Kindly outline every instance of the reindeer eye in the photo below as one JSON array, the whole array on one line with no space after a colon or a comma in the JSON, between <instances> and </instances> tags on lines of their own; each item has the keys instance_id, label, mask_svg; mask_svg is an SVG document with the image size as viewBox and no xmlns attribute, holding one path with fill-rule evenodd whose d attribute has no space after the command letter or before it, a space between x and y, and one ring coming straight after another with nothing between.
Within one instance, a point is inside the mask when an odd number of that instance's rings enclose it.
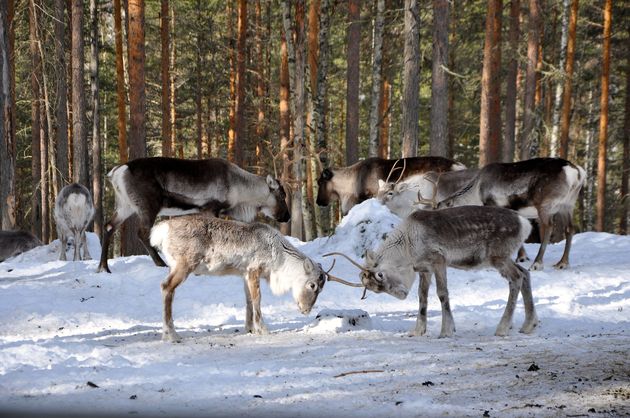
<instances>
[{"instance_id":1,"label":"reindeer eye","mask_svg":"<svg viewBox=\"0 0 630 418\"><path fill-rule=\"evenodd\" d=\"M317 284L313 282L310 282L308 285L308 287L311 289L309 290L315 291L317 288Z\"/></svg>"},{"instance_id":2,"label":"reindeer eye","mask_svg":"<svg viewBox=\"0 0 630 418\"><path fill-rule=\"evenodd\" d=\"M324 281L325 279L325 275L322 273L320 273L319 278L320 281Z\"/></svg>"},{"instance_id":3,"label":"reindeer eye","mask_svg":"<svg viewBox=\"0 0 630 418\"><path fill-rule=\"evenodd\" d=\"M378 278L382 280L384 277L383 273L382 272L378 272L377 275Z\"/></svg>"}]
</instances>

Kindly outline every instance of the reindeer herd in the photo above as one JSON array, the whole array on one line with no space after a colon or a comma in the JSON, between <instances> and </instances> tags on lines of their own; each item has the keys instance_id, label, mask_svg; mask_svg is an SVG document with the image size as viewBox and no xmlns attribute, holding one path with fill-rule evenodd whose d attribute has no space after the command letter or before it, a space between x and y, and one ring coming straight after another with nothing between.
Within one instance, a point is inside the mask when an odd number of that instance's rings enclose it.
<instances>
[{"instance_id":1,"label":"reindeer herd","mask_svg":"<svg viewBox=\"0 0 630 418\"><path fill-rule=\"evenodd\" d=\"M106 226L98 272L111 272L108 263L109 244L116 229L133 215L141 221L138 236L156 265L169 267L169 274L161 285L163 300L163 340L179 341L173 324L172 305L175 290L190 274L239 275L243 277L246 303L245 330L258 334L267 334L260 307L260 279L267 280L274 295L291 292L299 311L308 315L327 280L363 288L377 293L383 292L405 300L418 274L419 311L412 335L426 334L428 293L433 275L442 309L441 337L450 337L455 330L447 286L447 267L466 269L491 267L509 282L508 302L494 334L502 336L508 335L519 292L523 298L526 318L519 332L531 333L538 323L532 295L530 272L517 263L528 259L522 246L532 229L529 219L538 219L541 245L530 270L542 270L544 253L555 222L563 222L566 237L564 253L555 267L561 269L568 267L573 230L572 215L578 195L585 180L585 170L561 158L539 158L513 163L493 163L479 169L470 169L450 159L429 156L392 160L369 158L348 167L324 169L318 180L317 204L324 207L337 200L344 215L355 205L370 198L376 198L404 220L375 251L367 251L364 266L342 253L325 254L345 257L360 270L360 283L353 283L334 276L293 246L277 231L268 225L252 221L260 214L279 222L288 222L290 215L283 186L276 178L252 174L223 159L188 160L160 157L138 159L113 168L107 175L115 193L115 211ZM74 239L74 259L90 259L85 234L95 212L89 191L78 183L63 188L57 199L54 212L61 244L60 259L66 260L66 244L69 237ZM41 244L34 236L0 230L0 260ZM153 226L158 215L175 216Z\"/></svg>"}]
</instances>

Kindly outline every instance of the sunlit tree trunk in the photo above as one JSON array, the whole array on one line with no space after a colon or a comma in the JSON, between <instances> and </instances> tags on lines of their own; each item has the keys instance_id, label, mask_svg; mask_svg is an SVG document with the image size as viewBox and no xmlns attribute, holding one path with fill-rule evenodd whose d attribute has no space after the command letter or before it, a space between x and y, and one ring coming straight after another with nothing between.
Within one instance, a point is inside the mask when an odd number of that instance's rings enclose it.
<instances>
[{"instance_id":1,"label":"sunlit tree trunk","mask_svg":"<svg viewBox=\"0 0 630 418\"><path fill-rule=\"evenodd\" d=\"M450 153L449 147L448 122L448 76L445 70L448 66L449 52L449 0L433 0L433 47L431 111L430 155L447 157Z\"/></svg>"},{"instance_id":2,"label":"sunlit tree trunk","mask_svg":"<svg viewBox=\"0 0 630 418\"><path fill-rule=\"evenodd\" d=\"M360 52L361 29L360 16L360 0L348 0L348 13L346 38L347 46L347 65L346 80L347 84L346 97L346 164L350 165L358 161L359 110Z\"/></svg>"},{"instance_id":3,"label":"sunlit tree trunk","mask_svg":"<svg viewBox=\"0 0 630 418\"><path fill-rule=\"evenodd\" d=\"M523 110L523 127L521 132L520 151L520 155L521 161L532 157L532 150L538 149L533 136L533 131L535 120L535 103L536 81L537 76L536 71L538 61L540 38L540 17L539 0L529 0L529 10L527 60L525 87Z\"/></svg>"},{"instance_id":4,"label":"sunlit tree trunk","mask_svg":"<svg viewBox=\"0 0 630 418\"><path fill-rule=\"evenodd\" d=\"M32 183L33 191L31 203L31 232L38 237L42 239L41 186L41 129L40 96L38 75L40 75L42 70L42 65L37 45L36 11L36 7L33 0L29 0L28 8L29 12L29 38L32 68L30 75L31 91L32 95L31 100L31 153Z\"/></svg>"},{"instance_id":5,"label":"sunlit tree trunk","mask_svg":"<svg viewBox=\"0 0 630 418\"><path fill-rule=\"evenodd\" d=\"M517 78L518 74L518 48L520 33L520 0L512 0L510 3L510 25L508 35L509 55L509 59L507 67L506 82L505 113L505 133L501 153L503 162L512 162L514 158L516 129Z\"/></svg>"},{"instance_id":6,"label":"sunlit tree trunk","mask_svg":"<svg viewBox=\"0 0 630 418\"><path fill-rule=\"evenodd\" d=\"M612 0L605 0L603 15L603 33L601 86L600 105L600 113L598 151L597 182L596 224L595 229L599 232L605 231L606 211L606 179L607 159L608 115L610 67L610 56L612 8Z\"/></svg>"},{"instance_id":7,"label":"sunlit tree trunk","mask_svg":"<svg viewBox=\"0 0 630 418\"><path fill-rule=\"evenodd\" d=\"M0 193L0 229L5 230L16 229L16 141L14 124L15 103L11 80L12 67L11 62L12 48L10 38L11 27L13 23L13 2L10 0L7 8L0 8L0 138Z\"/></svg>"},{"instance_id":8,"label":"sunlit tree trunk","mask_svg":"<svg viewBox=\"0 0 630 418\"><path fill-rule=\"evenodd\" d=\"M280 62L279 118L279 123L280 149L282 166L281 169L281 178L286 190L289 193L291 189L290 159L290 117L289 94L290 88L289 84L290 80L289 73L288 54L286 38L284 31L281 33ZM290 223L282 223L279 228L284 235L290 235ZM293 219L289 222L293 223ZM290 200L288 204L290 207Z\"/></svg>"},{"instance_id":9,"label":"sunlit tree trunk","mask_svg":"<svg viewBox=\"0 0 630 418\"><path fill-rule=\"evenodd\" d=\"M128 159L127 132L127 120L125 100L126 96L124 66L123 37L122 30L122 21L121 4L120 0L113 0L115 41L116 49L116 80L117 102L118 120L117 118L119 159L120 163L126 163Z\"/></svg>"},{"instance_id":10,"label":"sunlit tree trunk","mask_svg":"<svg viewBox=\"0 0 630 418\"><path fill-rule=\"evenodd\" d=\"M234 159L233 161L239 166L243 166L244 160L244 150L247 139L247 122L245 112L245 88L247 81L245 76L246 64L247 15L247 0L238 0L238 18L237 25L238 31L237 38L236 87L235 118Z\"/></svg>"},{"instance_id":11,"label":"sunlit tree trunk","mask_svg":"<svg viewBox=\"0 0 630 418\"><path fill-rule=\"evenodd\" d=\"M557 156L559 149L559 135L560 113L562 94L562 89L564 81L564 77L556 82L554 93L554 102L552 120L552 127L550 145L550 151L552 156ZM563 0L562 7L560 53L559 68L564 69L566 61L567 44L568 34L569 18L570 0Z\"/></svg>"},{"instance_id":12,"label":"sunlit tree trunk","mask_svg":"<svg viewBox=\"0 0 630 418\"><path fill-rule=\"evenodd\" d=\"M171 113L170 108L171 102L170 95L171 91L170 86L170 25L169 0L161 0L160 19L161 58L160 56L161 68L161 107L162 113L161 117L162 123L162 156L172 156L173 145L171 142Z\"/></svg>"},{"instance_id":13,"label":"sunlit tree trunk","mask_svg":"<svg viewBox=\"0 0 630 418\"><path fill-rule=\"evenodd\" d=\"M626 43L626 88L625 107L623 133L623 167L621 175L621 205L619 219L619 233L625 235L628 233L627 227L628 219L628 215L630 204L630 199L628 185L630 174L630 48ZM628 26L628 34L630 39L630 26Z\"/></svg>"},{"instance_id":14,"label":"sunlit tree trunk","mask_svg":"<svg viewBox=\"0 0 630 418\"><path fill-rule=\"evenodd\" d=\"M567 158L571 109L572 93L572 86L574 62L576 38L576 32L579 4L579 0L572 0L570 12L566 53L565 74L562 101L562 106L560 126L560 139L558 155L562 158Z\"/></svg>"},{"instance_id":15,"label":"sunlit tree trunk","mask_svg":"<svg viewBox=\"0 0 630 418\"><path fill-rule=\"evenodd\" d=\"M372 81L371 98L369 125L369 142L368 157L374 157L378 156L379 150L379 106L381 102L382 86L381 82L382 66L383 41L384 23L385 0L377 0L376 5L376 15L374 20L373 39Z\"/></svg>"},{"instance_id":16,"label":"sunlit tree trunk","mask_svg":"<svg viewBox=\"0 0 630 418\"><path fill-rule=\"evenodd\" d=\"M95 208L94 225L94 231L102 240L103 230L103 207L102 166L102 140L100 130L99 82L99 48L98 44L99 38L99 13L97 4L97 0L90 0L91 34L91 56L90 69L92 113L92 181L93 199Z\"/></svg>"},{"instance_id":17,"label":"sunlit tree trunk","mask_svg":"<svg viewBox=\"0 0 630 418\"><path fill-rule=\"evenodd\" d=\"M404 57L403 80L402 115L402 157L413 157L417 155L418 145L418 134L419 128L418 124L419 112L419 63L420 59L419 44L419 8L417 0L405 0L404 5Z\"/></svg>"},{"instance_id":18,"label":"sunlit tree trunk","mask_svg":"<svg viewBox=\"0 0 630 418\"><path fill-rule=\"evenodd\" d=\"M58 179L57 188L62 187L69 182L68 163L68 126L67 111L68 89L65 69L66 65L65 51L66 47L65 14L65 0L55 0L55 18L54 22L55 40L55 60L57 64L55 73L56 83L56 95L55 109L56 127L55 133L56 145L56 158L55 162Z\"/></svg>"},{"instance_id":19,"label":"sunlit tree trunk","mask_svg":"<svg viewBox=\"0 0 630 418\"><path fill-rule=\"evenodd\" d=\"M201 0L197 0L197 36L195 56L196 60L195 88L196 134L196 140L197 158L203 158L204 132L203 120L202 83L203 83L202 76L203 56L202 52L205 42L204 30L200 28L202 24L201 17Z\"/></svg>"},{"instance_id":20,"label":"sunlit tree trunk","mask_svg":"<svg viewBox=\"0 0 630 418\"><path fill-rule=\"evenodd\" d=\"M73 180L89 188L88 160L89 156L88 149L86 115L86 97L84 85L84 41L83 34L84 8L82 0L72 0L72 14L71 18L72 34L72 114L73 136Z\"/></svg>"}]
</instances>

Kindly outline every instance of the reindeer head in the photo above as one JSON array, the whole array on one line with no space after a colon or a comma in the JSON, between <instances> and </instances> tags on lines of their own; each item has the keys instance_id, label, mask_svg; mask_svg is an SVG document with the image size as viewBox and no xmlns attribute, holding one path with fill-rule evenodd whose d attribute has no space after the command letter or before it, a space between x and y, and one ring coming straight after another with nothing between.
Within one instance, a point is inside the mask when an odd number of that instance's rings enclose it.
<instances>
[{"instance_id":1,"label":"reindeer head","mask_svg":"<svg viewBox=\"0 0 630 418\"><path fill-rule=\"evenodd\" d=\"M402 257L391 257L386 253L396 252L400 252L401 248L397 246L395 247L387 248L385 252L381 252L375 253L368 250L366 257L366 264L361 275L361 281L366 288L377 293L385 292L401 300L406 298L415 279L416 274L411 264L407 262L402 261Z\"/></svg>"},{"instance_id":2,"label":"reindeer head","mask_svg":"<svg viewBox=\"0 0 630 418\"><path fill-rule=\"evenodd\" d=\"M269 195L267 199L266 204L262 207L260 209L263 214L280 222L286 222L290 220L290 213L286 201L286 194L284 189L278 180L270 175L267 175L266 180L269 190Z\"/></svg>"},{"instance_id":3,"label":"reindeer head","mask_svg":"<svg viewBox=\"0 0 630 418\"><path fill-rule=\"evenodd\" d=\"M320 206L328 206L330 202L338 199L333 182L334 173L331 169L327 168L322 171L320 176L317 181L318 185L318 193L316 203Z\"/></svg>"},{"instance_id":4,"label":"reindeer head","mask_svg":"<svg viewBox=\"0 0 630 418\"><path fill-rule=\"evenodd\" d=\"M303 280L297 280L296 283L293 287L293 295L296 302L301 313L306 315L310 312L316 301L319 294L323 288L326 281L326 273L322 268L320 264L316 264L308 257L303 260L303 271L304 275Z\"/></svg>"}]
</instances>

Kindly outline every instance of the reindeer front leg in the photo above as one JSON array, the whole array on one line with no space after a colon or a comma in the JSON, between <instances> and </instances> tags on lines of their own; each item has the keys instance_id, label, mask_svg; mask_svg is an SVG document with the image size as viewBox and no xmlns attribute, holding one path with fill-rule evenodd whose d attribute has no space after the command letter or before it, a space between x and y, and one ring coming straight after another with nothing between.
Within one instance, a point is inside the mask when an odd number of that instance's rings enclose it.
<instances>
[{"instance_id":1,"label":"reindeer front leg","mask_svg":"<svg viewBox=\"0 0 630 418\"><path fill-rule=\"evenodd\" d=\"M533 271L539 270L543 270L544 266L543 261L543 257L547 246L550 240L553 227L552 217L544 213L539 210L539 222L541 243L540 247L533 264L529 269Z\"/></svg>"},{"instance_id":2,"label":"reindeer front leg","mask_svg":"<svg viewBox=\"0 0 630 418\"><path fill-rule=\"evenodd\" d=\"M171 268L170 273L161 285L164 306L163 315L163 329L162 340L166 341L177 342L181 340L181 338L175 330L172 315L172 305L175 289L187 278L189 271L176 265Z\"/></svg>"},{"instance_id":3,"label":"reindeer front leg","mask_svg":"<svg viewBox=\"0 0 630 418\"><path fill-rule=\"evenodd\" d=\"M253 327L252 332L258 334L268 334L269 332L263 320L261 311L260 302L261 297L260 292L260 281L261 269L252 269L248 270L246 279L249 292L249 296L251 299L251 310Z\"/></svg>"},{"instance_id":4,"label":"reindeer front leg","mask_svg":"<svg viewBox=\"0 0 630 418\"><path fill-rule=\"evenodd\" d=\"M245 327L245 333L254 333L253 322L252 301L249 289L248 281L246 279L243 283L244 287L244 291L246 299L246 304Z\"/></svg>"},{"instance_id":5,"label":"reindeer front leg","mask_svg":"<svg viewBox=\"0 0 630 418\"><path fill-rule=\"evenodd\" d=\"M431 273L421 272L419 275L419 310L417 319L415 327L411 332L411 336L421 336L426 333L427 319L428 293L430 285L431 277Z\"/></svg>"},{"instance_id":6,"label":"reindeer front leg","mask_svg":"<svg viewBox=\"0 0 630 418\"><path fill-rule=\"evenodd\" d=\"M445 260L442 260L434 265L434 270L436 281L437 294L441 303L442 313L442 319L441 330L439 338L451 337L455 331L455 325L451 310L448 290L447 285L447 268Z\"/></svg>"}]
</instances>

